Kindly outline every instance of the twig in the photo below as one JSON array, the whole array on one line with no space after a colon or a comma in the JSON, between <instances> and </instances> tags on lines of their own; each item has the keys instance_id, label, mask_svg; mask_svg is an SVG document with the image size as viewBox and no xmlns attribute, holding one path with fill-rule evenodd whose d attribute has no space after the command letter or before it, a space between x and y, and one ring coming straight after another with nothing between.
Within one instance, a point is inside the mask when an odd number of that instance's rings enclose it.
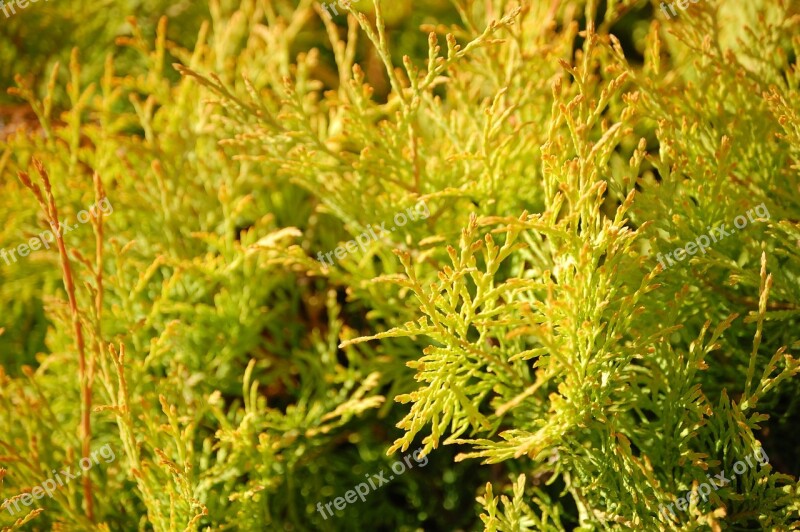
<instances>
[{"instance_id":1,"label":"twig","mask_svg":"<svg viewBox=\"0 0 800 532\"><path fill-rule=\"evenodd\" d=\"M62 234L59 230L54 230L56 237L61 261L64 284L68 296L79 359L79 375L82 401L80 429L82 457L90 460L91 426L92 383L87 372L87 368L83 332L79 314L70 264ZM38 185L34 184L27 173L19 171L18 176L20 180L35 196L46 216L49 224L54 228L60 227L57 209L48 174L40 161L34 158L33 163L42 180L47 200L43 197L42 192ZM87 518L93 522L93 501L90 475L82 475L82 481L85 501Z\"/></svg>"}]
</instances>

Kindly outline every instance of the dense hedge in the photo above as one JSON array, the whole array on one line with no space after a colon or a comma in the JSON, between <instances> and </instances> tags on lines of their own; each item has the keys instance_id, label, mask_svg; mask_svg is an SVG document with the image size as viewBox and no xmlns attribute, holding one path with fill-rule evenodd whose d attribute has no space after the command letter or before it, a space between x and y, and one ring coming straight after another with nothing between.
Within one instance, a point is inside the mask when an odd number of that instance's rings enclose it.
<instances>
[{"instance_id":1,"label":"dense hedge","mask_svg":"<svg viewBox=\"0 0 800 532\"><path fill-rule=\"evenodd\" d=\"M612 1L556 0L355 1L334 11L311 0L116 1L35 2L0 20L0 83L9 90L0 103L0 306L0 530L790 530L800 528L800 379L800 99L800 7L789 0Z\"/></svg>"}]
</instances>

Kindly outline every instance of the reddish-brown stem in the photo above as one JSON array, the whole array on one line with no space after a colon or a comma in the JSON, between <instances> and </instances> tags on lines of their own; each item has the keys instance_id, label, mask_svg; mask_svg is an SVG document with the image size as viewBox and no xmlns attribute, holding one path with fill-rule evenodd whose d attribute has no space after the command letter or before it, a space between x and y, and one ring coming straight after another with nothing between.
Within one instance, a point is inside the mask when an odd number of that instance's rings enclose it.
<instances>
[{"instance_id":1,"label":"reddish-brown stem","mask_svg":"<svg viewBox=\"0 0 800 532\"><path fill-rule=\"evenodd\" d=\"M38 186L32 183L27 173L20 172L19 176L21 181L34 193L49 222L55 233L61 262L64 284L68 297L78 352L79 374L81 393L81 419L80 423L81 457L90 460L91 428L92 383L87 370L85 347L82 326L80 319L70 263L61 231L58 230L60 224L56 205L48 175L40 161L33 159L34 165L42 180L47 200L43 197ZM83 490L86 503L86 515L89 520L93 522L93 499L90 475L82 475Z\"/></svg>"}]
</instances>

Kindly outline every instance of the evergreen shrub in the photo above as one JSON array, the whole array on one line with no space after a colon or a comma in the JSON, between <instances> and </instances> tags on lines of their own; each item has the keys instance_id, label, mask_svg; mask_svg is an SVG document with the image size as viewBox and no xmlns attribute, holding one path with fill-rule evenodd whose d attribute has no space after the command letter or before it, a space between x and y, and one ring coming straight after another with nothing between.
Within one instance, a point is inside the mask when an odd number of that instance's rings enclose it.
<instances>
[{"instance_id":1,"label":"evergreen shrub","mask_svg":"<svg viewBox=\"0 0 800 532\"><path fill-rule=\"evenodd\" d=\"M0 249L31 251L0 265L0 530L489 530L795 530L800 528L800 358L800 6L791 0L703 0L665 18L657 0L405 0L356 2L333 18L314 0L104 1L40 2L0 22L0 81L7 90L0 105ZM105 201L112 206L34 251L31 239ZM746 225L691 253L700 237L750 211ZM401 224L395 218L422 203L428 214ZM381 478L362 503L360 485ZM317 255L340 248L335 260L320 262ZM358 239L383 224L395 230ZM100 449L111 449L114 460L96 460Z\"/></svg>"}]
</instances>

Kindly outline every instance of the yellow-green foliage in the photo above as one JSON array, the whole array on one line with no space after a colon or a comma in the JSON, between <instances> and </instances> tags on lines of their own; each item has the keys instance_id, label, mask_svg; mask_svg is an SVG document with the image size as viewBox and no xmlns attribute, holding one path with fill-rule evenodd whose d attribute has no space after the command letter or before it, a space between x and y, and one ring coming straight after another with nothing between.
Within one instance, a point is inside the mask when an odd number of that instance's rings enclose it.
<instances>
[{"instance_id":1,"label":"yellow-green foliage","mask_svg":"<svg viewBox=\"0 0 800 532\"><path fill-rule=\"evenodd\" d=\"M421 2L362 0L331 19L314 0L224 0L172 3L80 2L80 9L43 1L0 23L1 81L18 74L0 114L0 248L14 248L105 198L114 209L71 231L57 244L0 267L0 530L665 530L788 530L800 527L798 337L800 321L800 10L791 0L701 0L667 20L655 1L431 0ZM318 509L419 446L431 461L325 518ZM8 507L52 475L106 444L118 456L11 517ZM670 518L659 509L761 448L771 459ZM769 214L667 269L659 257L762 204ZM424 200L430 213L327 265L316 259ZM27 49L14 45L47 35L60 21L80 29Z\"/></svg>"}]
</instances>

